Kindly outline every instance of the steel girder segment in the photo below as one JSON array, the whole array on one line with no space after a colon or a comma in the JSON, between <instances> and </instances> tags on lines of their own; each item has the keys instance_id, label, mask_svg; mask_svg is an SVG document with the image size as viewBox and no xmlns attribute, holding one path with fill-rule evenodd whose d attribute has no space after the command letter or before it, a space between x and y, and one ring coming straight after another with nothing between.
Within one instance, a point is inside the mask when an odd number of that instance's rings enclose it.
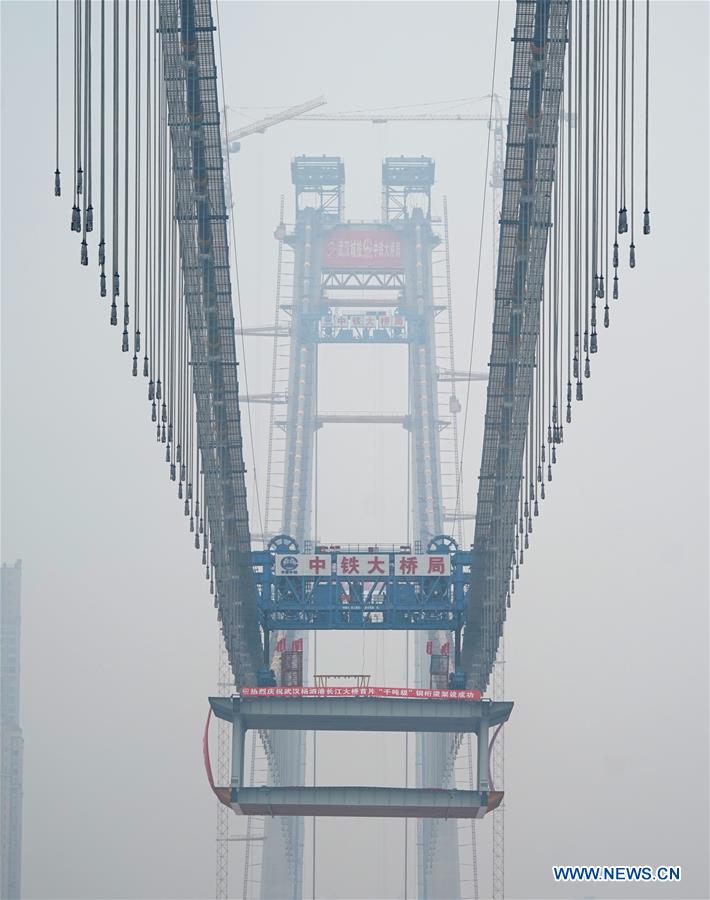
<instances>
[{"instance_id":1,"label":"steel girder segment","mask_svg":"<svg viewBox=\"0 0 710 900\"><path fill-rule=\"evenodd\" d=\"M210 704L217 718L232 722L239 718L245 729L306 730L394 732L466 733L477 734L508 720L513 707L512 702L494 702L486 700L384 697L284 697L270 696L240 697L209 697Z\"/></svg>"},{"instance_id":2,"label":"steel girder segment","mask_svg":"<svg viewBox=\"0 0 710 900\"><path fill-rule=\"evenodd\" d=\"M469 686L484 690L489 680L505 618L523 456L533 382L553 186L567 29L568 0L518 0L517 6L500 235L492 345L474 539L474 560L468 619L463 641L462 660L469 677Z\"/></svg>"},{"instance_id":3,"label":"steel girder segment","mask_svg":"<svg viewBox=\"0 0 710 900\"><path fill-rule=\"evenodd\" d=\"M256 591L250 557L251 546L247 508L227 234L222 149L210 0L160 0L160 30L171 144L173 152L177 218L179 224L181 260L191 348L191 367L196 405L198 444L201 453L217 590L217 604L229 659L237 684L254 682L261 652L255 602Z\"/></svg>"},{"instance_id":4,"label":"steel girder segment","mask_svg":"<svg viewBox=\"0 0 710 900\"><path fill-rule=\"evenodd\" d=\"M453 790L356 786L340 787L320 786L292 787L242 788L231 805L234 810L245 815L275 815L279 816L300 815L351 817L405 818L424 817L430 819L456 822L459 818L471 819L483 818L486 813L498 807L502 799L502 792L457 791ZM436 893L437 900L441 900L444 895ZM452 895L446 894L446 900L452 900Z\"/></svg>"}]
</instances>

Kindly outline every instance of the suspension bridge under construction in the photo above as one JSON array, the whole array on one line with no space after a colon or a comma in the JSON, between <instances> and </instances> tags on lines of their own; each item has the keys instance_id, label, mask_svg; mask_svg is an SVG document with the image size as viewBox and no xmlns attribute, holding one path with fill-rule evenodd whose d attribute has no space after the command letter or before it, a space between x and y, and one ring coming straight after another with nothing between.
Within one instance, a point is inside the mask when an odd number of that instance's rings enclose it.
<instances>
[{"instance_id":1,"label":"suspension bridge under construction","mask_svg":"<svg viewBox=\"0 0 710 900\"><path fill-rule=\"evenodd\" d=\"M73 161L62 168L58 135L54 196L73 200L67 224L79 239L78 262L96 268L96 285L133 377L145 379L150 420L206 576L224 642L218 694L209 698L209 716L217 718L216 754L210 752L210 718L203 734L207 778L218 800L217 897L228 897L229 817L247 816L242 897L303 897L305 817L391 817L416 820L418 898L479 896L477 879L465 887L460 872L459 822L465 820L475 856L475 821L493 816L493 883L490 896L504 897L502 728L514 711L513 698L504 697L502 640L516 585L577 404L597 362L625 271L636 266L636 233L651 234L648 190L649 7L623 1L517 0L507 113L491 93L487 120L493 150L487 175L497 230L495 302L487 372L456 366L447 201L434 193L436 161L428 156L387 156L381 165L381 205L367 221L351 222L345 216L347 158L295 155L290 166L293 217L279 211L276 303L272 322L234 322L229 153L241 138L290 118L318 120L322 97L232 133L225 122L212 0L169 0L103 3L77 0L73 7ZM410 472L407 501L411 527L398 544L349 540L347 514L339 532L322 541L314 527L318 432L332 425L395 426L406 433ZM305 734L310 731L414 733L416 783L404 787L308 784ZM399 412L346 412L318 407L319 350L322 344L405 348L408 408ZM371 685L367 676L316 672L313 638L318 631L405 632L412 636L413 683ZM263 532L248 504L245 456L249 404L268 405L269 435ZM487 392L476 497L463 493L459 386ZM241 393L239 345L250 339L273 342L270 391ZM468 756L467 784L455 775L456 756ZM60 18L57 4L57 95L59 99ZM463 542L465 521L474 522L472 543ZM381 119L346 113L341 121Z\"/></svg>"}]
</instances>

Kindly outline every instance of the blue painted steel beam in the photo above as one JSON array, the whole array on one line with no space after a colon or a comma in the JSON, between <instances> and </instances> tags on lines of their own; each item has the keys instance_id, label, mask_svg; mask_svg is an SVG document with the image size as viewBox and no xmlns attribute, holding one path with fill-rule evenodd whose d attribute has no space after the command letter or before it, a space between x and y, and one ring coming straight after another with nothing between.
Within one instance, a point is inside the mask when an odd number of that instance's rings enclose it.
<instances>
[{"instance_id":1,"label":"blue painted steel beam","mask_svg":"<svg viewBox=\"0 0 710 900\"><path fill-rule=\"evenodd\" d=\"M451 554L451 575L424 575L400 574L395 567L399 554L380 552L383 570L373 574L340 573L337 568L338 552L320 553L319 558L330 557L330 572L317 575L282 575L275 572L276 554L267 550L252 552L252 558L258 590L257 606L262 627L268 630L458 630L465 624L472 553L459 550Z\"/></svg>"}]
</instances>

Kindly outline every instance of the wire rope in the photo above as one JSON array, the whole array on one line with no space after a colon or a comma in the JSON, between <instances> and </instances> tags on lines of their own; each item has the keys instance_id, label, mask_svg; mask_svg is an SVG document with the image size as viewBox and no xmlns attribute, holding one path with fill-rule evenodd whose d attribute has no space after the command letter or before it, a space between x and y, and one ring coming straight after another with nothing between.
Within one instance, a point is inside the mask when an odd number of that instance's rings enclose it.
<instances>
[{"instance_id":1,"label":"wire rope","mask_svg":"<svg viewBox=\"0 0 710 900\"><path fill-rule=\"evenodd\" d=\"M106 286L105 263L105 229L106 207L105 184L105 0L101 0L100 15L101 50L100 55L100 232L98 250L98 261L100 269L100 296L105 297L107 293Z\"/></svg>"},{"instance_id":2,"label":"wire rope","mask_svg":"<svg viewBox=\"0 0 710 900\"><path fill-rule=\"evenodd\" d=\"M241 341L245 391L249 397L248 369L244 336L243 313L240 284L235 222L234 216L230 216L232 239L232 250L234 262L236 298ZM247 404L247 418L254 476L253 480L260 534L264 532L261 501L257 474L258 470L254 439L254 429L252 419L251 404ZM219 58L220 80L225 121L225 129L228 133L226 111L226 95L224 81L224 74L220 17L220 0L217 0L215 6L216 12ZM234 197L232 186L231 167L227 158L226 171L230 197Z\"/></svg>"},{"instance_id":3,"label":"wire rope","mask_svg":"<svg viewBox=\"0 0 710 900\"><path fill-rule=\"evenodd\" d=\"M113 265L112 288L112 299L110 315L110 325L117 326L117 314L116 297L119 293L119 273L118 269L119 253L119 224L118 220L119 210L119 68L119 0L114 0L113 13L113 158L112 239L112 255Z\"/></svg>"},{"instance_id":4,"label":"wire rope","mask_svg":"<svg viewBox=\"0 0 710 900\"><path fill-rule=\"evenodd\" d=\"M645 43L645 144L644 157L645 161L644 170L644 188L645 203L643 229L643 234L649 234L651 229L650 222L649 199L649 97L650 93L649 82L650 34L650 0L646 0L646 20Z\"/></svg>"},{"instance_id":5,"label":"wire rope","mask_svg":"<svg viewBox=\"0 0 710 900\"><path fill-rule=\"evenodd\" d=\"M474 298L474 309L469 352L468 374L459 466L459 471L457 475L457 491L455 509L460 509L460 494L464 463L467 432L472 371L479 301L481 267L487 193L489 180L490 146L491 145L495 81L497 61L501 0L497 0L493 57L488 122L486 153L479 239L477 255L477 265Z\"/></svg>"},{"instance_id":6,"label":"wire rope","mask_svg":"<svg viewBox=\"0 0 710 900\"><path fill-rule=\"evenodd\" d=\"M60 70L59 66L60 44L60 31L59 0L55 0L55 156L56 162L54 176L54 193L55 197L61 197L61 176L59 164L60 150Z\"/></svg>"}]
</instances>

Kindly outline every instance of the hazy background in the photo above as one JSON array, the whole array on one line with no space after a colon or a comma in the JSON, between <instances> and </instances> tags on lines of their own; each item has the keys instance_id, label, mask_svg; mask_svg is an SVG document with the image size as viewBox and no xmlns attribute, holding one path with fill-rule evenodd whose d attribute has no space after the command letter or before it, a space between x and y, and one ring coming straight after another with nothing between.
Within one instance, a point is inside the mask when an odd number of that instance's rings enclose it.
<instances>
[{"instance_id":1,"label":"hazy background","mask_svg":"<svg viewBox=\"0 0 710 900\"><path fill-rule=\"evenodd\" d=\"M94 246L88 271L79 267L79 243L70 232L71 4L62 2L64 198L54 200L54 3L2 2L2 560L23 559L22 723L25 739L23 891L27 897L90 898L214 897L214 800L202 768L200 737L217 670L218 627L207 586L149 420L145 382L130 377L130 354L120 354L120 330L108 327L108 306L98 298ZM506 736L506 888L508 897L708 897L708 755L707 478L708 4L652 3L651 237L639 237L635 273L626 271L582 404L577 404L519 583L506 630L507 695L517 703ZM332 111L434 102L484 95L490 88L496 3L237 3L219 3L227 103L233 107L286 107L324 93ZM279 196L293 221L290 157L301 153L342 155L346 166L346 218L378 219L380 208L380 163L384 155L430 155L437 161L434 214L448 194L458 367L465 368L470 340L487 134L485 123L372 125L288 123L245 139L232 164L244 324L267 324L273 317ZM405 436L396 426L357 430L334 426L320 432L318 534L326 540L400 540L405 533ZM403 897L403 822L331 820L318 824L318 897ZM319 400L321 410L403 411L407 399L403 352L324 347ZM403 737L350 739L319 737L320 782L402 783ZM322 635L318 639L319 672L365 671L376 684L403 681L403 636ZM683 865L681 885L554 885L549 867L562 863ZM486 388L473 384L466 442L466 509L474 507ZM493 258L487 217L474 368L484 368L489 354ZM252 337L244 367L252 393L270 390L271 342ZM509 80L514 3L502 4L496 89L505 96ZM254 408L256 473L263 505L265 469L265 409ZM480 825L482 897L489 886L488 822ZM231 896L240 897L239 845L234 846ZM231 110L232 129L268 110ZM307 825L305 896L311 892L310 829ZM232 833L243 833L244 821L233 818ZM410 893L416 869L410 852Z\"/></svg>"}]
</instances>

